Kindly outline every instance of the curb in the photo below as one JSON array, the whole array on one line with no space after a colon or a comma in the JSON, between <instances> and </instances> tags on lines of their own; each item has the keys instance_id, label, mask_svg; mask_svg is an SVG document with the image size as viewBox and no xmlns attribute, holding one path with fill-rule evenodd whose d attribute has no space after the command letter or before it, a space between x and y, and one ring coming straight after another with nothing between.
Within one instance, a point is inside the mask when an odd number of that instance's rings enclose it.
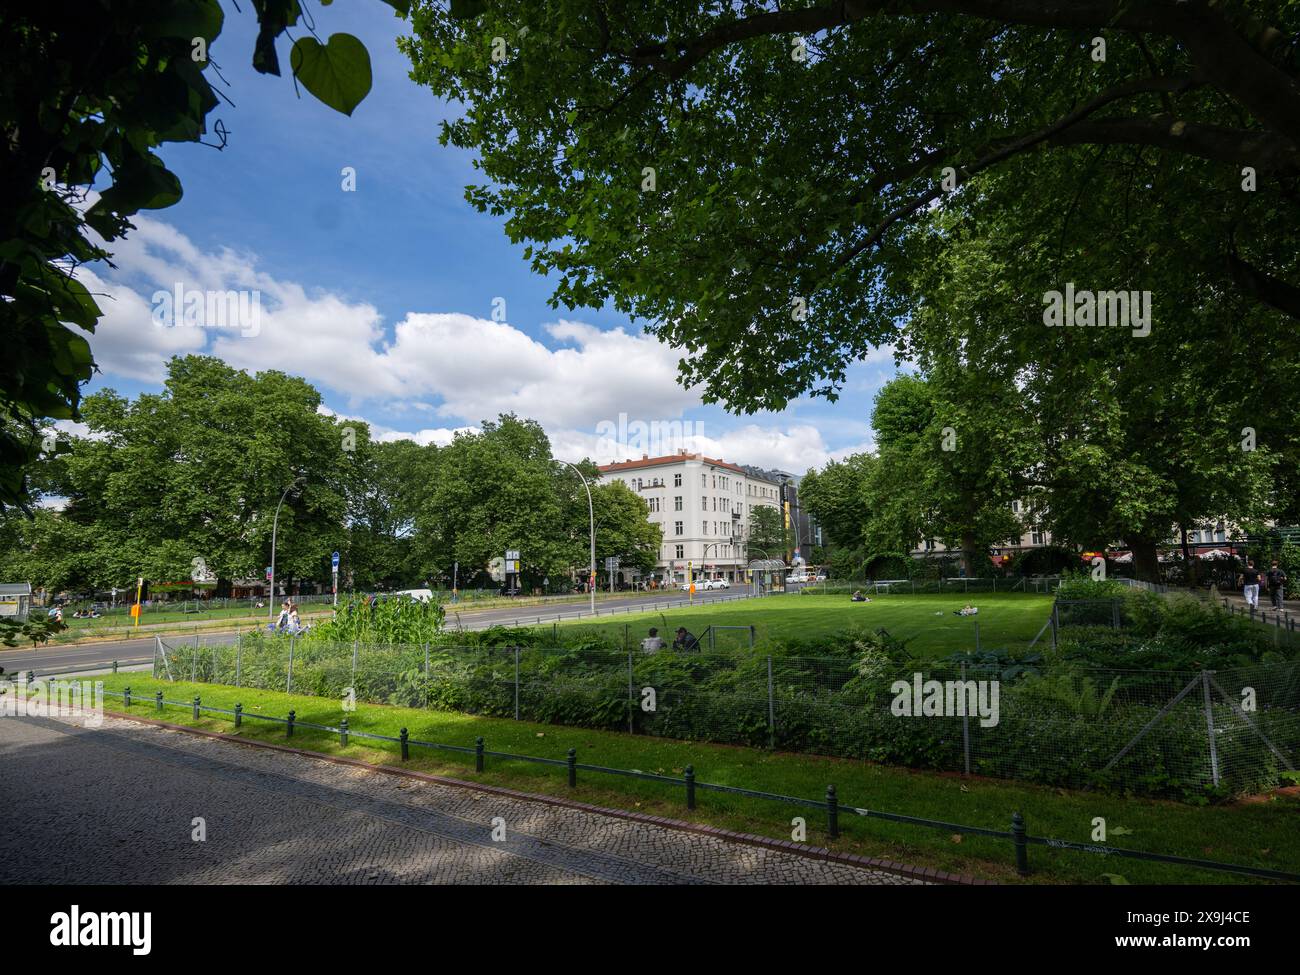
<instances>
[{"instance_id":1,"label":"curb","mask_svg":"<svg viewBox=\"0 0 1300 975\"><path fill-rule=\"evenodd\" d=\"M407 778L438 785L471 790L514 800L534 802L611 818L708 836L716 839L858 868L869 869L936 884L974 886L998 886L997 882L893 861L835 852L823 847L815 847L753 834L743 833L687 821L590 804L546 794L532 793L420 772L395 766L374 764L358 760L201 729L114 711L105 710L104 715L170 730L246 746L266 749L379 773Z\"/></svg>"}]
</instances>

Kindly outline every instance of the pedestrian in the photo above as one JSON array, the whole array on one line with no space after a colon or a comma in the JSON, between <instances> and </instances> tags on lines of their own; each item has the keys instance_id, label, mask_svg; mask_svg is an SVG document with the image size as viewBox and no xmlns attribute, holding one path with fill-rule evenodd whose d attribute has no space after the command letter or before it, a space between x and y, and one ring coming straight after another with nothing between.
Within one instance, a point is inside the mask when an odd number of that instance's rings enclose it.
<instances>
[{"instance_id":1,"label":"pedestrian","mask_svg":"<svg viewBox=\"0 0 1300 975\"><path fill-rule=\"evenodd\" d=\"M1272 604L1275 609L1279 611L1283 610L1284 590L1288 577L1281 568L1278 560L1274 559L1271 564L1271 568L1267 571L1266 576Z\"/></svg>"},{"instance_id":2,"label":"pedestrian","mask_svg":"<svg viewBox=\"0 0 1300 975\"><path fill-rule=\"evenodd\" d=\"M691 650L698 649L699 645L697 638L683 627L679 627L676 631L676 638L673 645L674 650L682 650L686 651Z\"/></svg>"},{"instance_id":3,"label":"pedestrian","mask_svg":"<svg viewBox=\"0 0 1300 975\"><path fill-rule=\"evenodd\" d=\"M1248 559L1242 573L1243 594L1247 604L1252 610L1258 607L1260 572L1255 568L1253 560Z\"/></svg>"},{"instance_id":4,"label":"pedestrian","mask_svg":"<svg viewBox=\"0 0 1300 975\"><path fill-rule=\"evenodd\" d=\"M290 610L291 606L289 601L285 600L282 604L282 608L275 627L278 632L288 628L290 620Z\"/></svg>"},{"instance_id":5,"label":"pedestrian","mask_svg":"<svg viewBox=\"0 0 1300 975\"><path fill-rule=\"evenodd\" d=\"M643 651L648 653L660 650L665 646L664 640L658 636L657 628L653 627L649 629L647 638L641 641L641 647Z\"/></svg>"}]
</instances>

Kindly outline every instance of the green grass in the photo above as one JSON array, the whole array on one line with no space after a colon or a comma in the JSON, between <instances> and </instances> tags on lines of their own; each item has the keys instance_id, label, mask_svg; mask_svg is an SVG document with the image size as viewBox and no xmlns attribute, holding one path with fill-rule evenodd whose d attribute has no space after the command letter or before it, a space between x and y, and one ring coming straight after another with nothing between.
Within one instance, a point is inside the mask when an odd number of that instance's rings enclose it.
<instances>
[{"instance_id":1,"label":"green grass","mask_svg":"<svg viewBox=\"0 0 1300 975\"><path fill-rule=\"evenodd\" d=\"M360 705L348 716L351 729L395 736L404 725L412 738L470 747L482 735L489 750L560 759L573 747L581 763L675 775L692 763L699 781L817 799L834 782L842 804L1006 831L1014 810L1024 813L1030 834L1089 843L1094 817L1105 817L1114 846L1300 872L1300 831L1294 830L1300 800L1280 795L1232 806L1196 807L886 767L862 762L647 737L379 705ZM1011 842L841 814L841 839L828 841L821 812L769 801L700 791L694 814L685 809L681 787L582 771L577 790L567 790L563 768L490 758L485 773L474 773L472 757L413 748L408 768L536 792L573 795L577 799L789 840L791 816L806 817L809 844L1016 883ZM141 674L105 675L105 689L133 688L132 714L154 718L153 693L162 689L168 701L187 701L200 694L205 705L228 708L241 701L245 713L284 717L292 707L300 721L334 725L344 716L338 701L269 691L157 681ZM1236 875L1030 846L1031 883L1104 883L1103 874L1119 874L1132 883L1252 882ZM335 735L299 729L292 740L296 746L383 764L400 764L396 745L353 742L341 749ZM168 708L160 716L170 722L233 733L231 720L208 716L195 721L188 709ZM285 725L246 719L240 733L246 738L284 742ZM121 699L106 698L109 710L121 710Z\"/></svg>"},{"instance_id":2,"label":"green grass","mask_svg":"<svg viewBox=\"0 0 1300 975\"><path fill-rule=\"evenodd\" d=\"M923 658L942 657L960 650L975 650L975 624L978 622L981 648L1025 649L1047 621L1053 599L1047 595L1012 593L959 595L872 595L870 603L852 603L846 595L781 595L702 606L665 608L662 612L619 614L600 624L577 620L560 622L561 628L579 627L622 642L625 630L635 645L652 625L669 638L679 625L700 636L708 625L756 626L756 647L760 649L771 642L802 640L831 636L855 625L884 630L907 642L913 655ZM717 633L718 647L748 646L748 635L733 631ZM980 609L977 617L960 617L953 614L968 602Z\"/></svg>"}]
</instances>

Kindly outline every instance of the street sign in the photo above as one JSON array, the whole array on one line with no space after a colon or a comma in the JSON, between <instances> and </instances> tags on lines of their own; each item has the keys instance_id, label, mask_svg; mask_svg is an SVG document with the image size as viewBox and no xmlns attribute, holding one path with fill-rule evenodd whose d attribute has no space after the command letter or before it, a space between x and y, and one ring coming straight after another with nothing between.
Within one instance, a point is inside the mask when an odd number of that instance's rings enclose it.
<instances>
[{"instance_id":1,"label":"street sign","mask_svg":"<svg viewBox=\"0 0 1300 975\"><path fill-rule=\"evenodd\" d=\"M332 566L336 571L340 563L340 554L337 550L332 553Z\"/></svg>"},{"instance_id":2,"label":"street sign","mask_svg":"<svg viewBox=\"0 0 1300 975\"><path fill-rule=\"evenodd\" d=\"M607 557L605 563L606 571L611 573L617 570L620 565L620 557Z\"/></svg>"}]
</instances>

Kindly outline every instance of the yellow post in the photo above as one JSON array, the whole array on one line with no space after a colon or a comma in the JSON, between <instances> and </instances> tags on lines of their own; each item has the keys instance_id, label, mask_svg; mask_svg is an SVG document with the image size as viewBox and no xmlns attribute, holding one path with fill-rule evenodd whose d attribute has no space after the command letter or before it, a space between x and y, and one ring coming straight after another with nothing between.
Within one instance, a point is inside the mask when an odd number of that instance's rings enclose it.
<instances>
[{"instance_id":1,"label":"yellow post","mask_svg":"<svg viewBox=\"0 0 1300 975\"><path fill-rule=\"evenodd\" d=\"M695 591L693 576L693 562L688 559L688 604L693 604L693 598Z\"/></svg>"},{"instance_id":2,"label":"yellow post","mask_svg":"<svg viewBox=\"0 0 1300 975\"><path fill-rule=\"evenodd\" d=\"M141 608L140 604L141 600L143 581L143 577L138 577L137 592L137 598L130 614L134 617L134 627L138 628L140 622Z\"/></svg>"}]
</instances>

